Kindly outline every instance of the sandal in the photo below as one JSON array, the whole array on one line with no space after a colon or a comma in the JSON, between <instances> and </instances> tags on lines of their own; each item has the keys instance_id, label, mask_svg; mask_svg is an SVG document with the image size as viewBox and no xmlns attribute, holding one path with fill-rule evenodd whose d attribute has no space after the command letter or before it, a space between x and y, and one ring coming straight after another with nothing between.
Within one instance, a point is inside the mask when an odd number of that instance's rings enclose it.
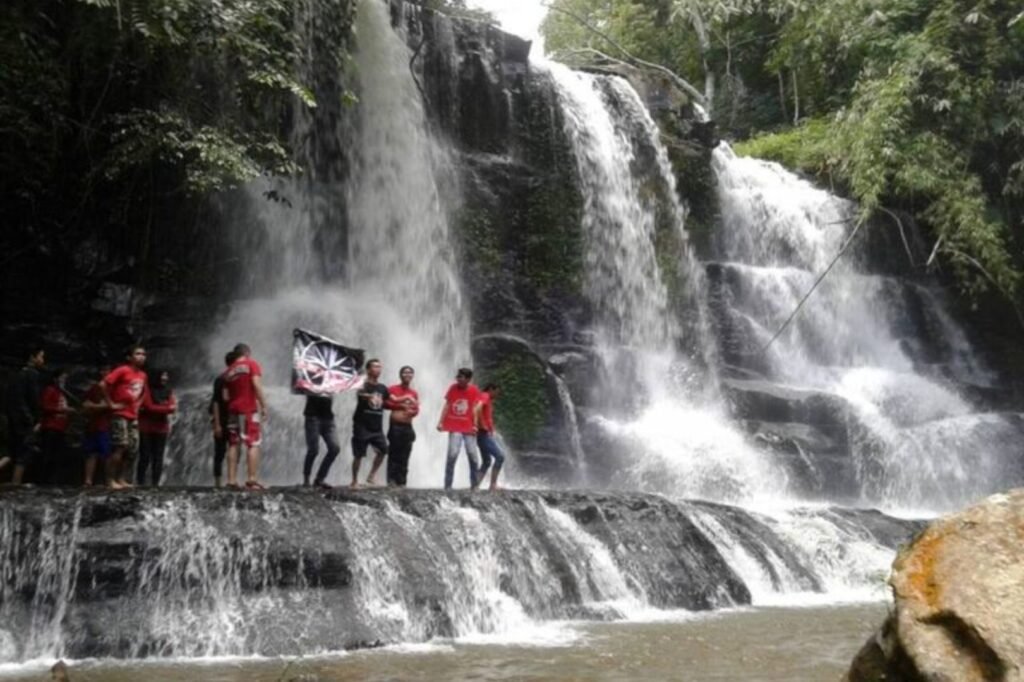
<instances>
[{"instance_id":1,"label":"sandal","mask_svg":"<svg viewBox=\"0 0 1024 682\"><path fill-rule=\"evenodd\" d=\"M252 491L263 491L267 489L257 481L253 480L246 481L245 489Z\"/></svg>"}]
</instances>

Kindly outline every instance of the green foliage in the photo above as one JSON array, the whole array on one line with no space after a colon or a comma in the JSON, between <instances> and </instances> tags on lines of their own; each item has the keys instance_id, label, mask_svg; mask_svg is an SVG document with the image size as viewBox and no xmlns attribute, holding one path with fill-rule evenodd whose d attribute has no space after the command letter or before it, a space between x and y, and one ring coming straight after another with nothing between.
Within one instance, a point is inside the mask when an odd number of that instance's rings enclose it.
<instances>
[{"instance_id":1,"label":"green foliage","mask_svg":"<svg viewBox=\"0 0 1024 682\"><path fill-rule=\"evenodd\" d=\"M534 357L511 353L502 357L501 364L484 375L481 385L491 382L499 384L501 388L500 398L495 402L495 420L497 429L513 448L527 447L545 424L552 406L548 397L544 372Z\"/></svg>"},{"instance_id":2,"label":"green foliage","mask_svg":"<svg viewBox=\"0 0 1024 682\"><path fill-rule=\"evenodd\" d=\"M646 0L553 0L553 6L580 16L638 57L665 65L694 83L718 84L712 113L727 136L749 138L736 146L741 153L768 158L818 176L855 197L866 213L885 207L911 211L940 241L939 253L956 273L965 291L976 294L992 286L1012 296L1017 290L1023 265L1019 247L1024 216L1024 27L1019 6L1000 0ZM552 11L542 26L549 47L568 59L582 46L614 52L607 42L564 13Z\"/></svg>"}]
</instances>

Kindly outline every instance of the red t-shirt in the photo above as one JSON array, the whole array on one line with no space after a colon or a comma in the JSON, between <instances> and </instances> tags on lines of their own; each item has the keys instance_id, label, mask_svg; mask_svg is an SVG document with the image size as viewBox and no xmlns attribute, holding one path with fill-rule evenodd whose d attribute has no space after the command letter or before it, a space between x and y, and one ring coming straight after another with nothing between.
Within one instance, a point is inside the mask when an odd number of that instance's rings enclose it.
<instances>
[{"instance_id":1,"label":"red t-shirt","mask_svg":"<svg viewBox=\"0 0 1024 682\"><path fill-rule=\"evenodd\" d=\"M262 376L262 369L258 362L248 357L241 357L232 364L224 373L224 385L228 395L228 413L233 414L255 414L259 408L256 397L254 378Z\"/></svg>"},{"instance_id":2,"label":"red t-shirt","mask_svg":"<svg viewBox=\"0 0 1024 682\"><path fill-rule=\"evenodd\" d=\"M386 409L408 412L413 418L419 414L419 397L417 391L411 388L406 389L400 383L392 386L388 387L389 399L385 405ZM409 407L401 402L404 397L412 397L416 402L415 406Z\"/></svg>"},{"instance_id":3,"label":"red t-shirt","mask_svg":"<svg viewBox=\"0 0 1024 682\"><path fill-rule=\"evenodd\" d=\"M155 402L152 387L146 393L139 418L139 433L156 434L170 434L170 416L177 410L177 401L173 391L168 391L165 402Z\"/></svg>"},{"instance_id":4,"label":"red t-shirt","mask_svg":"<svg viewBox=\"0 0 1024 682\"><path fill-rule=\"evenodd\" d=\"M41 397L41 410L42 414L40 424L42 430L63 432L67 431L68 423L67 402L63 392L56 386L50 385L44 388Z\"/></svg>"},{"instance_id":5,"label":"red t-shirt","mask_svg":"<svg viewBox=\"0 0 1024 682\"><path fill-rule=\"evenodd\" d=\"M115 369L103 379L112 402L125 406L120 409L113 410L113 415L135 421L138 417L138 411L143 399L147 383L147 377L145 372L130 365L126 364Z\"/></svg>"},{"instance_id":6,"label":"red t-shirt","mask_svg":"<svg viewBox=\"0 0 1024 682\"><path fill-rule=\"evenodd\" d=\"M478 401L481 406L480 411L480 429L492 434L495 430L493 418L493 403L491 395L481 390Z\"/></svg>"},{"instance_id":7,"label":"red t-shirt","mask_svg":"<svg viewBox=\"0 0 1024 682\"><path fill-rule=\"evenodd\" d=\"M465 388L461 387L457 383L451 385L445 396L446 401L446 408L441 425L443 431L455 433L472 433L475 427L473 413L475 407L479 399L480 393L479 389L473 384L468 384Z\"/></svg>"},{"instance_id":8,"label":"red t-shirt","mask_svg":"<svg viewBox=\"0 0 1024 682\"><path fill-rule=\"evenodd\" d=\"M108 432L110 428L110 410L105 407L99 410L89 411L86 429L88 433ZM98 383L92 386L87 393L85 400L91 403L105 403L101 385Z\"/></svg>"}]
</instances>

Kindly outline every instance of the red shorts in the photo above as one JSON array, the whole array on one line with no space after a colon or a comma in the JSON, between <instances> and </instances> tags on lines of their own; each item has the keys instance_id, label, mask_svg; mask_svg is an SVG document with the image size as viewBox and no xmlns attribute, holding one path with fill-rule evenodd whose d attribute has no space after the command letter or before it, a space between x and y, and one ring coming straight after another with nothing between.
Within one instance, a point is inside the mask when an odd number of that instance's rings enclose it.
<instances>
[{"instance_id":1,"label":"red shorts","mask_svg":"<svg viewBox=\"0 0 1024 682\"><path fill-rule=\"evenodd\" d=\"M237 445L241 442L248 447L260 446L262 438L260 418L259 412L251 414L229 414L227 426L227 437L229 445Z\"/></svg>"}]
</instances>

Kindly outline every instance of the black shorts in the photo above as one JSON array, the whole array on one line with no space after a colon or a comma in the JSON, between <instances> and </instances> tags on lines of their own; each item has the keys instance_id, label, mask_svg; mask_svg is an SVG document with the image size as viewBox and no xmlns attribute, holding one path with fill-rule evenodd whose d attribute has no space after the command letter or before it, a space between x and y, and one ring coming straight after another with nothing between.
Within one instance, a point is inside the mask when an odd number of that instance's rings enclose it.
<instances>
[{"instance_id":1,"label":"black shorts","mask_svg":"<svg viewBox=\"0 0 1024 682\"><path fill-rule=\"evenodd\" d=\"M353 456L358 459L366 456L368 447L372 446L379 454L386 455L388 452L388 442L383 432L368 432L355 426L351 440Z\"/></svg>"},{"instance_id":2,"label":"black shorts","mask_svg":"<svg viewBox=\"0 0 1024 682\"><path fill-rule=\"evenodd\" d=\"M27 466L38 450L38 434L34 432L32 428L22 428L14 427L9 429L8 434L10 455L15 465Z\"/></svg>"}]
</instances>

